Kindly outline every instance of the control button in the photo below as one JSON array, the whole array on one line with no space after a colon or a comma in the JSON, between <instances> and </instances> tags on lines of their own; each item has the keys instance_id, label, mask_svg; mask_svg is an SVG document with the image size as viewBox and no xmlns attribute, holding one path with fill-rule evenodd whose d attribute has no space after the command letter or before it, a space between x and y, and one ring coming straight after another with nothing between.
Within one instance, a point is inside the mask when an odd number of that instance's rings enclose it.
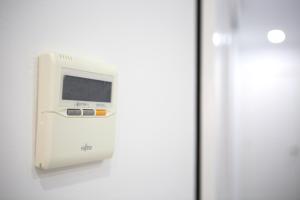
<instances>
[{"instance_id":1,"label":"control button","mask_svg":"<svg viewBox=\"0 0 300 200\"><path fill-rule=\"evenodd\" d=\"M94 109L83 109L83 115L86 116L94 116L95 114L95 113Z\"/></svg>"},{"instance_id":2,"label":"control button","mask_svg":"<svg viewBox=\"0 0 300 200\"><path fill-rule=\"evenodd\" d=\"M96 112L96 116L105 116L107 112L105 111L107 110L101 109L97 109Z\"/></svg>"},{"instance_id":3,"label":"control button","mask_svg":"<svg viewBox=\"0 0 300 200\"><path fill-rule=\"evenodd\" d=\"M81 110L79 109L67 109L67 115L74 116L80 116L81 114Z\"/></svg>"}]
</instances>

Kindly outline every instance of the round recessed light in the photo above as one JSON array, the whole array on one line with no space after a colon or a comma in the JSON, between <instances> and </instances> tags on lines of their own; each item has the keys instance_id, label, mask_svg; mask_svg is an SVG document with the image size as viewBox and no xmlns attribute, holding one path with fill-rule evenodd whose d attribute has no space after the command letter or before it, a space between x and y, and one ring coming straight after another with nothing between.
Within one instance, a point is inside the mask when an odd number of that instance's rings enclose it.
<instances>
[{"instance_id":1,"label":"round recessed light","mask_svg":"<svg viewBox=\"0 0 300 200\"><path fill-rule=\"evenodd\" d=\"M269 41L269 42L274 43L276 44L281 43L285 40L286 36L284 32L281 30L270 30L267 35L267 37Z\"/></svg>"}]
</instances>

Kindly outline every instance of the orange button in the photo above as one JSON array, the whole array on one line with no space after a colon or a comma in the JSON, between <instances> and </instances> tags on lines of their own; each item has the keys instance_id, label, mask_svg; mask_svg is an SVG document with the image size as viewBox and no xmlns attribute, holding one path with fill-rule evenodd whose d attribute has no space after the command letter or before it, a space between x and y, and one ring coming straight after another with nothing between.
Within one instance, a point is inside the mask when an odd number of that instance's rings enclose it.
<instances>
[{"instance_id":1,"label":"orange button","mask_svg":"<svg viewBox=\"0 0 300 200\"><path fill-rule=\"evenodd\" d=\"M96 109L96 116L105 116L106 114L106 110L102 109Z\"/></svg>"}]
</instances>

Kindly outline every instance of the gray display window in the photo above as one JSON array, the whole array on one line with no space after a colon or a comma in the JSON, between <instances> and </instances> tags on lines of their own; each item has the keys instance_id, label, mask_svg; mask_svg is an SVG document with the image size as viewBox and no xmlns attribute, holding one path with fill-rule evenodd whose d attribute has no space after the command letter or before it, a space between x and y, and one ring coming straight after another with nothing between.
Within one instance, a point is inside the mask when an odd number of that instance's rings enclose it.
<instances>
[{"instance_id":1,"label":"gray display window","mask_svg":"<svg viewBox=\"0 0 300 200\"><path fill-rule=\"evenodd\" d=\"M62 100L66 100L89 101L98 102L111 102L112 82L91 79L79 77L72 76L68 75L64 75L63 80Z\"/></svg>"}]
</instances>

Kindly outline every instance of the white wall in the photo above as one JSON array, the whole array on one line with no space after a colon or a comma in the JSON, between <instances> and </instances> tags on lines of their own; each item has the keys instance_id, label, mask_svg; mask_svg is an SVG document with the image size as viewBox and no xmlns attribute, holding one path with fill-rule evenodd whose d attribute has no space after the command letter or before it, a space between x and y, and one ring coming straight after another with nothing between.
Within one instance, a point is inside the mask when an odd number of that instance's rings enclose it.
<instances>
[{"instance_id":1,"label":"white wall","mask_svg":"<svg viewBox=\"0 0 300 200\"><path fill-rule=\"evenodd\" d=\"M234 92L234 110L235 114L232 120L235 127L234 138L235 142L236 160L235 164L236 172L236 200L280 200L284 199L289 200L299 199L300 193L299 189L300 183L300 127L299 123L300 113L299 109L300 95L300 61L299 56L300 50L297 45L286 44L280 45L262 44L240 44L237 64L235 67L235 82L236 86Z\"/></svg>"},{"instance_id":2,"label":"white wall","mask_svg":"<svg viewBox=\"0 0 300 200\"><path fill-rule=\"evenodd\" d=\"M206 200L216 200L216 173L215 169L216 157L216 144L215 140L216 134L216 130L214 125L214 121L216 118L216 112L215 108L216 102L214 87L215 72L214 63L214 48L212 42L212 36L214 31L215 15L215 0L202 0L201 21L202 30L201 39L201 81L201 142L200 146L201 150L200 152L201 166L201 199Z\"/></svg>"},{"instance_id":3,"label":"white wall","mask_svg":"<svg viewBox=\"0 0 300 200\"><path fill-rule=\"evenodd\" d=\"M300 127L299 123L300 81L299 37L297 37L297 26L290 26L295 22L295 11L297 7L294 2L281 1L271 6L270 1L238 1L204 0L203 16L202 87L202 198L212 200L218 199L223 200L298 200L300 196ZM287 36L286 43L279 45L269 44L266 39L267 30L278 26L279 23L284 27L293 27L286 30ZM212 34L218 32L215 48L211 41ZM287 9L279 16L277 11L287 5ZM253 7L249 6L249 2L254 4L259 14L252 11ZM232 36L231 42L226 42L227 35ZM284 21L286 15L293 16L290 20ZM260 22L256 16L266 16ZM266 13L262 5L271 11ZM248 20L243 19L248 11ZM269 22L266 27L265 21ZM280 17L281 21L275 17Z\"/></svg>"},{"instance_id":4,"label":"white wall","mask_svg":"<svg viewBox=\"0 0 300 200\"><path fill-rule=\"evenodd\" d=\"M202 0L203 7L202 10L202 34L201 71L201 89L201 142L202 184L202 199L207 200L227 200L231 199L230 160L230 145L228 137L229 133L227 124L228 104L228 72L230 61L230 49L232 29L231 12L232 0Z\"/></svg>"},{"instance_id":5,"label":"white wall","mask_svg":"<svg viewBox=\"0 0 300 200\"><path fill-rule=\"evenodd\" d=\"M0 82L2 115L0 124L1 128L0 167L0 199L101 199L110 200L114 199L173 200L190 200L194 198L195 150L195 2L191 0L124 0L114 1L110 0L70 1L6 1L0 2ZM118 117L116 150L113 158L102 162L45 173L37 170L33 166L33 153L35 104L36 58L38 54L53 51L79 56L100 57L106 62L117 66L119 71L118 106Z\"/></svg>"}]
</instances>

